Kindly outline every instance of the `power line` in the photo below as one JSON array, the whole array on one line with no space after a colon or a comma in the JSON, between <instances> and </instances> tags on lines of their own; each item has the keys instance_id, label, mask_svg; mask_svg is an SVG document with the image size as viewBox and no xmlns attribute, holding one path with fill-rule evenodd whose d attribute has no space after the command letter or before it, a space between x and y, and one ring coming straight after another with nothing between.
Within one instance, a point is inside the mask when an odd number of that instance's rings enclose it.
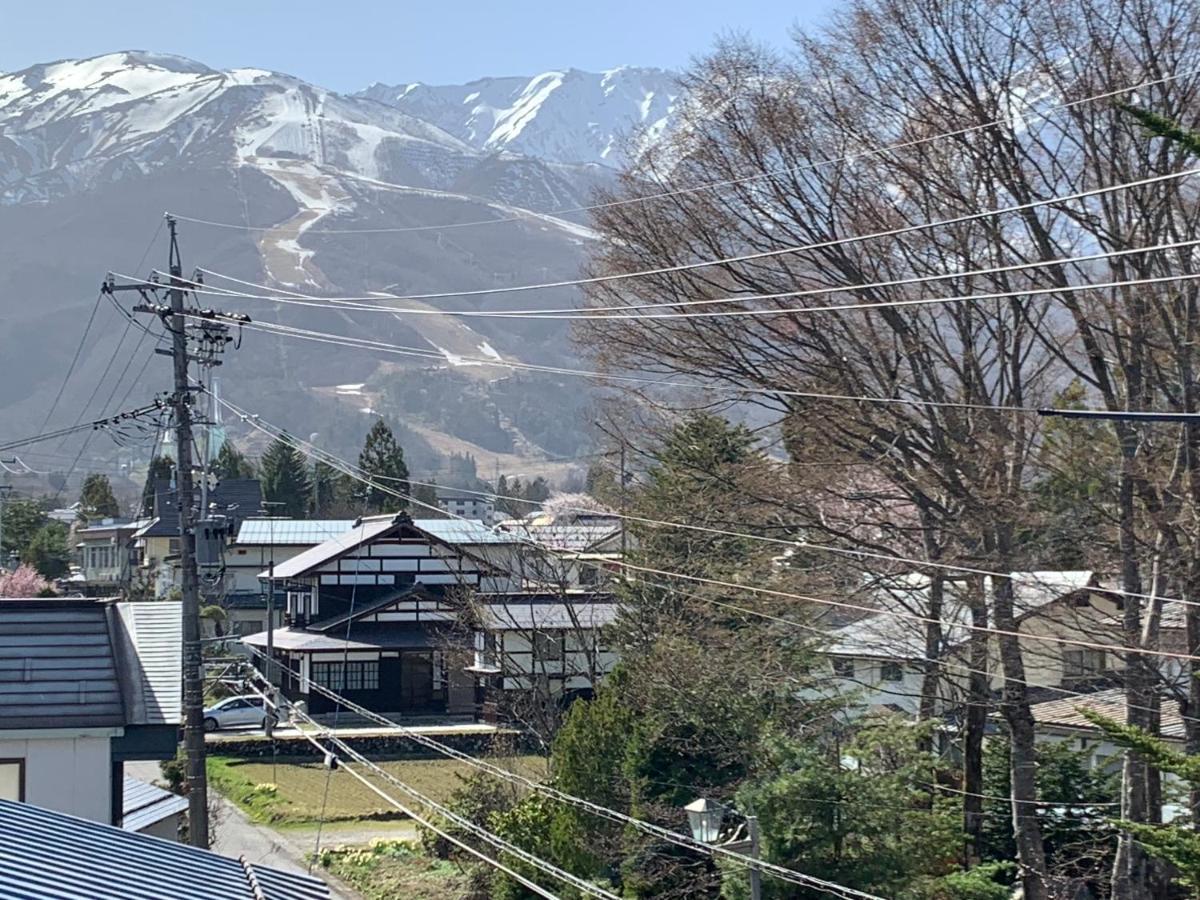
<instances>
[{"instance_id":1,"label":"power line","mask_svg":"<svg viewBox=\"0 0 1200 900\"><path fill-rule=\"evenodd\" d=\"M636 278L649 277L774 258L803 252L853 244L878 238L895 237L927 230L972 222L991 217L1026 211L1129 189L1191 177L1200 172L1200 167L1184 170L1037 200L869 233L713 259L591 277L495 288L402 295L387 295L386 300L425 300L458 297L473 297L593 284L620 282ZM236 282L241 281L208 269L200 269L206 274ZM347 300L380 299L376 297L355 297Z\"/></svg>"},{"instance_id":2,"label":"power line","mask_svg":"<svg viewBox=\"0 0 1200 900\"><path fill-rule=\"evenodd\" d=\"M554 320L716 318L847 311L951 303L972 300L986 300L1080 290L1122 287L1132 283L1154 283L1148 279L1131 282L1099 283L1041 289L1032 288L982 294L966 294L944 297L815 306L786 307L702 313L625 314L631 310L674 310L685 308L858 292L872 289L925 284L940 281L1060 266L1147 253L1190 248L1200 244L1200 238L1155 245L984 268L888 280L782 292L734 295L717 298L591 307L568 307L491 311L412 308L398 308L346 298L331 298L291 291L279 291L266 285L220 276L253 287L276 292L271 294L255 294L207 285L195 292L224 297L261 300L278 304L304 306L339 311L349 309L398 315L428 315L464 318L521 318ZM1161 281L1176 280L1171 275Z\"/></svg>"},{"instance_id":3,"label":"power line","mask_svg":"<svg viewBox=\"0 0 1200 900\"><path fill-rule=\"evenodd\" d=\"M739 394L773 397L789 397L815 400L909 406L918 408L975 410L983 412L1017 412L1037 415L1039 411L1036 407L929 400L915 398L826 393L822 392L764 388L746 386L737 388ZM260 322L244 325L248 329L286 337L358 349L419 358L446 363L446 357L436 351L399 345L368 339ZM691 390L709 390L711 385L611 373L604 373L564 367L538 365L472 357L459 357L463 362L485 366L585 378L619 384L636 384L648 387L673 387Z\"/></svg>"},{"instance_id":4,"label":"power line","mask_svg":"<svg viewBox=\"0 0 1200 900\"><path fill-rule=\"evenodd\" d=\"M623 560L612 563L622 568L668 578L677 578L697 583L848 610L864 614L880 615L928 624L945 625L941 620L918 614L871 607L864 604L832 600L676 572L634 565ZM1200 662L1200 656L1148 648L1141 648L1056 636L1039 635L964 623L955 623L962 630L1065 646L1074 646L1105 651ZM345 461L279 429L272 430L263 426L261 417L233 409L255 427L291 444L307 456L318 455L334 467L376 489L424 507L445 512L408 494L382 486ZM556 548L527 538L526 542L537 549L557 552Z\"/></svg>"},{"instance_id":5,"label":"power line","mask_svg":"<svg viewBox=\"0 0 1200 900\"><path fill-rule=\"evenodd\" d=\"M523 215L443 225L427 225L387 228L343 229L311 229L311 234L353 234L398 233L447 230L595 211L676 197L818 169L831 165L849 162L909 149L953 137L959 137L1001 125L1027 124L1029 117L1047 119L1053 113L1089 103L1121 96L1140 89L1166 83L1200 73L1200 69L1192 69L1148 80L1132 85L1049 106L1041 110L1019 112L959 129L852 153L820 161L785 167L745 177L709 182L691 186L596 204L560 208L543 213L530 212ZM269 231L279 225L258 226L209 220L171 213L177 219L207 226L253 231Z\"/></svg>"},{"instance_id":6,"label":"power line","mask_svg":"<svg viewBox=\"0 0 1200 900\"><path fill-rule=\"evenodd\" d=\"M728 858L746 867L757 868L780 879L844 897L880 900L873 895L757 859L721 846L706 843L559 790L455 749L430 737L420 734L351 701L317 681L309 679L313 688L339 705L398 732L424 746L499 778L613 821L628 825L687 849L698 850L707 855ZM250 650L261 659L264 655L260 649L250 646ZM286 666L279 666L294 677L298 673Z\"/></svg>"},{"instance_id":7,"label":"power line","mask_svg":"<svg viewBox=\"0 0 1200 900\"><path fill-rule=\"evenodd\" d=\"M90 429L107 428L137 419L151 412L159 410L164 406L161 402L157 401L155 403L124 412L60 429L0 444L0 452L4 452L33 444L58 438L68 434Z\"/></svg>"}]
</instances>

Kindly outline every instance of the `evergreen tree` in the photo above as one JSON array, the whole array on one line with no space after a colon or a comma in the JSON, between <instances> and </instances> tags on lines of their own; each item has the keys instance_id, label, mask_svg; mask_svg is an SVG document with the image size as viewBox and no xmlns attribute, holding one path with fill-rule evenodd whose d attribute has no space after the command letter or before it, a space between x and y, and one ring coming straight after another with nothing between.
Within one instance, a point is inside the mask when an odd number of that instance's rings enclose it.
<instances>
[{"instance_id":1,"label":"evergreen tree","mask_svg":"<svg viewBox=\"0 0 1200 900\"><path fill-rule=\"evenodd\" d=\"M282 439L276 439L261 457L261 479L264 498L269 502L283 504L274 508L273 514L282 516L303 518L309 508L312 487L309 472L303 455Z\"/></svg>"},{"instance_id":2,"label":"evergreen tree","mask_svg":"<svg viewBox=\"0 0 1200 900\"><path fill-rule=\"evenodd\" d=\"M120 508L113 492L109 478L105 474L91 473L85 479L82 486L77 517L81 522L86 523L90 521L119 516Z\"/></svg>"},{"instance_id":3,"label":"evergreen tree","mask_svg":"<svg viewBox=\"0 0 1200 900\"><path fill-rule=\"evenodd\" d=\"M3 507L3 544L0 548L0 561L6 566L14 553L21 559L25 558L27 549L34 536L44 527L49 520L43 508L37 501L26 499L7 501Z\"/></svg>"},{"instance_id":4,"label":"evergreen tree","mask_svg":"<svg viewBox=\"0 0 1200 900\"><path fill-rule=\"evenodd\" d=\"M51 521L43 525L33 536L21 557L23 562L32 566L44 577L52 580L66 575L69 570L68 528L60 522Z\"/></svg>"},{"instance_id":5,"label":"evergreen tree","mask_svg":"<svg viewBox=\"0 0 1200 900\"><path fill-rule=\"evenodd\" d=\"M437 501L437 485L432 483L428 485L411 485L411 495L417 503L415 503L414 517L425 518L442 518L446 517L439 507Z\"/></svg>"},{"instance_id":6,"label":"evergreen tree","mask_svg":"<svg viewBox=\"0 0 1200 900\"><path fill-rule=\"evenodd\" d=\"M254 478L256 471L253 462L240 452L228 438L222 445L214 464L213 471L218 480L245 478Z\"/></svg>"},{"instance_id":7,"label":"evergreen tree","mask_svg":"<svg viewBox=\"0 0 1200 900\"><path fill-rule=\"evenodd\" d=\"M336 516L339 505L340 482L337 472L329 464L318 462L313 466L312 479L311 512L314 518L326 518Z\"/></svg>"},{"instance_id":8,"label":"evergreen tree","mask_svg":"<svg viewBox=\"0 0 1200 900\"><path fill-rule=\"evenodd\" d=\"M153 458L149 466L143 491L141 506L141 515L146 516L153 514L156 485L160 482L174 482L175 468L174 460L170 457L160 455Z\"/></svg>"},{"instance_id":9,"label":"evergreen tree","mask_svg":"<svg viewBox=\"0 0 1200 900\"><path fill-rule=\"evenodd\" d=\"M380 417L366 436L363 449L359 456L358 465L373 481L377 481L379 486L369 486L357 481L353 497L370 511L378 513L407 507L407 501L395 496L392 492L409 493L408 471L403 452L386 423Z\"/></svg>"}]
</instances>

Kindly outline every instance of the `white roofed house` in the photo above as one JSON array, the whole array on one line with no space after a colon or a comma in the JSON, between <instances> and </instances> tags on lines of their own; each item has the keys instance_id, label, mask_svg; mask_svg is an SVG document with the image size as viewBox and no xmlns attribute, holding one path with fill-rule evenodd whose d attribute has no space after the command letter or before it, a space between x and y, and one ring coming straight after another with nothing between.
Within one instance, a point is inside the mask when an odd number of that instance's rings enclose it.
<instances>
[{"instance_id":1,"label":"white roofed house","mask_svg":"<svg viewBox=\"0 0 1200 900\"><path fill-rule=\"evenodd\" d=\"M1014 604L1027 683L1034 688L1068 687L1078 691L1106 686L1122 665L1119 655L1094 644L1119 645L1122 640L1113 615L1121 608L1120 598L1104 591L1095 573L1088 571L1012 572ZM827 690L842 695L855 695L858 707L885 706L912 714L919 708L925 670L927 621L929 617L929 577L910 572L882 581L871 591L868 602L879 611L830 630L830 643L824 651L832 677ZM952 708L963 696L970 666L969 639L973 633L968 581L946 580L937 657L942 663L938 687L938 709ZM994 637L989 640L989 670L993 686L999 686L998 650ZM992 591L992 578L975 580L986 593Z\"/></svg>"},{"instance_id":2,"label":"white roofed house","mask_svg":"<svg viewBox=\"0 0 1200 900\"><path fill-rule=\"evenodd\" d=\"M526 564L532 548L516 536L469 521L449 519L412 519L402 514L362 518L343 533L275 565L275 580L286 597L285 623L273 636L276 659L294 675L283 675L282 689L289 700L304 700L315 715L334 711L335 704L313 687L322 684L374 711L402 716L476 717L489 687L519 691L529 684L502 678L503 669L479 665L499 634L502 647L515 649L517 642L504 634L542 625L545 638L531 638L530 652L555 655L553 678L562 691L582 687L567 676L581 654L597 660L597 639L567 641L566 632L582 622L592 631L609 605L587 591L574 590L570 602L563 602L564 591L548 588L529 574L545 567ZM242 638L250 647L265 651L267 634L259 633Z\"/></svg>"}]
</instances>

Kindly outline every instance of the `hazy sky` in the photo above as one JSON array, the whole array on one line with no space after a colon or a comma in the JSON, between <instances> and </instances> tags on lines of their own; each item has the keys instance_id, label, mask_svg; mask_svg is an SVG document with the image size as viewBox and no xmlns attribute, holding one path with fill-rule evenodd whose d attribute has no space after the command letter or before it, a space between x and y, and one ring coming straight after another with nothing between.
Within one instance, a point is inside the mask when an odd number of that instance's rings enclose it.
<instances>
[{"instance_id":1,"label":"hazy sky","mask_svg":"<svg viewBox=\"0 0 1200 900\"><path fill-rule=\"evenodd\" d=\"M485 75L524 74L569 66L595 70L626 64L678 67L709 46L717 34L735 30L767 42L785 45L791 25L819 23L838 0L564 0L557 2L525 0L374 0L203 0L3 0L0 10L0 71L14 71L39 62L135 49L181 54L218 68L253 66L285 72L336 90L355 90L375 81L461 82Z\"/></svg>"}]
</instances>

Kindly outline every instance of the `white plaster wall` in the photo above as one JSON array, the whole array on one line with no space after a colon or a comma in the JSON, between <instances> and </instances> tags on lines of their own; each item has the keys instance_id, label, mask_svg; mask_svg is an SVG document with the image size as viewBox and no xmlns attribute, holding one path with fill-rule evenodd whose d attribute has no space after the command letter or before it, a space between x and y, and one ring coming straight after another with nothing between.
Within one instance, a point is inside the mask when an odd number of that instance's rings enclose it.
<instances>
[{"instance_id":1,"label":"white plaster wall","mask_svg":"<svg viewBox=\"0 0 1200 900\"><path fill-rule=\"evenodd\" d=\"M25 801L31 804L108 824L111 819L111 753L109 737L79 736L18 739L0 739L0 759L25 759Z\"/></svg>"}]
</instances>

